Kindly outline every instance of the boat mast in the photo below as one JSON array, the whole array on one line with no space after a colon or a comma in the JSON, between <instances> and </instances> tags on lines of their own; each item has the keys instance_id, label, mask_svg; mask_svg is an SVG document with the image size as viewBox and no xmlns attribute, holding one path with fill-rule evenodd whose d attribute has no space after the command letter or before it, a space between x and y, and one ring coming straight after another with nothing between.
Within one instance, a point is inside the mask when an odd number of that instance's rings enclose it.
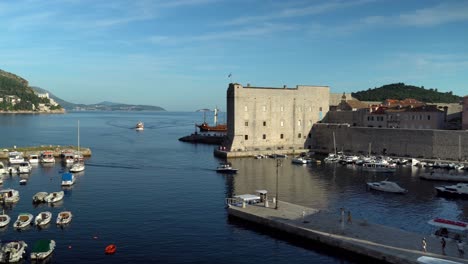
<instances>
[{"instance_id":1,"label":"boat mast","mask_svg":"<svg viewBox=\"0 0 468 264\"><path fill-rule=\"evenodd\" d=\"M215 107L214 112L214 126L218 125L217 124L217 121L218 111L217 107Z\"/></svg>"}]
</instances>

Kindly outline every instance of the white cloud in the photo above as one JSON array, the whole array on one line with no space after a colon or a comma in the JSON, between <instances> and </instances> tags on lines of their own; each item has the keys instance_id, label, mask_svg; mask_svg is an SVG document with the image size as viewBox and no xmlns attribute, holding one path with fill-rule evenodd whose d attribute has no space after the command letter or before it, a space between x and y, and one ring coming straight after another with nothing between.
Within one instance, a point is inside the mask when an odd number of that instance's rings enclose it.
<instances>
[{"instance_id":1,"label":"white cloud","mask_svg":"<svg viewBox=\"0 0 468 264\"><path fill-rule=\"evenodd\" d=\"M455 4L447 2L443 4L427 8L420 9L413 12L407 13L402 14L397 17L397 22L402 25L415 26L431 26L454 22L463 21L468 21L468 1L456 3Z\"/></svg>"}]
</instances>

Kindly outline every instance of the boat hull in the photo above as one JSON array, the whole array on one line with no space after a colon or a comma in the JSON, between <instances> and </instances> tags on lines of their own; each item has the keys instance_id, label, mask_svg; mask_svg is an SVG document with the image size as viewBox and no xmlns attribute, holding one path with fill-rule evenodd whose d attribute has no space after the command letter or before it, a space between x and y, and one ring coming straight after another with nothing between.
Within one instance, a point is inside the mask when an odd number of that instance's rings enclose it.
<instances>
[{"instance_id":1,"label":"boat hull","mask_svg":"<svg viewBox=\"0 0 468 264\"><path fill-rule=\"evenodd\" d=\"M444 188L437 188L436 186L435 190L436 189L438 195L441 196L447 197L456 198L468 199L468 193L460 193L443 189Z\"/></svg>"}]
</instances>

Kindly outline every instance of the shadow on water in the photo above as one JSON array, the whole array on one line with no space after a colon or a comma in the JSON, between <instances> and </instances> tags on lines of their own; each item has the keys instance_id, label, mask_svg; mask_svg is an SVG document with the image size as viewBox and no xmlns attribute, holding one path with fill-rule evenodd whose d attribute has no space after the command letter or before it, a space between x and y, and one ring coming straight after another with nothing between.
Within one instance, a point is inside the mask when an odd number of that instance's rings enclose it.
<instances>
[{"instance_id":1,"label":"shadow on water","mask_svg":"<svg viewBox=\"0 0 468 264\"><path fill-rule=\"evenodd\" d=\"M254 223L245 221L236 217L228 216L227 221L228 224L246 230L250 230L261 234L262 235L269 236L275 239L283 241L294 246L313 251L318 254L329 256L333 258L337 258L340 263L371 263L386 264L387 262L360 255L346 250L333 247L314 241L305 239L291 234Z\"/></svg>"}]
</instances>

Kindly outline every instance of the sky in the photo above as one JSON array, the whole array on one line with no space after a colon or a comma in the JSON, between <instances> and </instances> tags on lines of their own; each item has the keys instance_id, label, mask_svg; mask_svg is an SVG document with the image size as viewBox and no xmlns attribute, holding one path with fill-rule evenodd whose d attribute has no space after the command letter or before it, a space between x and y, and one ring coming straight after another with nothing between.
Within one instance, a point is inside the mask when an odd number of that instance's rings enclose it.
<instances>
[{"instance_id":1,"label":"sky","mask_svg":"<svg viewBox=\"0 0 468 264\"><path fill-rule=\"evenodd\" d=\"M432 88L462 96L468 94L468 1L398 0L193 0L111 0L28 0L20 1L0 0L0 69L14 73L28 80L31 86L38 86L69 102L91 104L103 101L160 106L169 111L193 111L204 108L225 110L227 86L230 82L263 87L294 87L298 85L327 85L333 93L353 92L397 82Z\"/></svg>"}]
</instances>

